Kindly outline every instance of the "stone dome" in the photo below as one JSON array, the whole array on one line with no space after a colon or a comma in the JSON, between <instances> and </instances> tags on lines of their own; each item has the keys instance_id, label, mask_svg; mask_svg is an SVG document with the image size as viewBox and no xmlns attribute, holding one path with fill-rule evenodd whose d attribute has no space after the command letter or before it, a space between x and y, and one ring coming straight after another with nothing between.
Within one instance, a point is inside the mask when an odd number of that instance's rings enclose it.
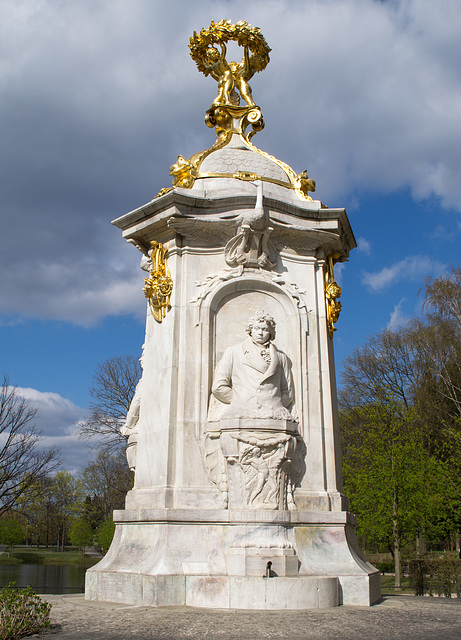
<instances>
[{"instance_id":1,"label":"stone dome","mask_svg":"<svg viewBox=\"0 0 461 640\"><path fill-rule=\"evenodd\" d=\"M289 179L286 172L275 162L264 155L252 149L243 147L235 148L226 145L224 148L216 150L210 154L204 159L199 168L199 174L233 174L239 172L250 172L270 180L274 180L289 183Z\"/></svg>"}]
</instances>

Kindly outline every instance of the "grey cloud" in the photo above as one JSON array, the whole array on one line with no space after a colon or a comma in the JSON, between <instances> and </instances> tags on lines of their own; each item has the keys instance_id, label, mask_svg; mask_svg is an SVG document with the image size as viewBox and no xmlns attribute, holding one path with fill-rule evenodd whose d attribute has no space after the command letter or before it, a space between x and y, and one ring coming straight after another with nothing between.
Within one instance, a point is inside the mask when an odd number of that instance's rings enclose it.
<instances>
[{"instance_id":1,"label":"grey cloud","mask_svg":"<svg viewBox=\"0 0 461 640\"><path fill-rule=\"evenodd\" d=\"M88 463L90 452L88 443L80 440L76 436L77 423L86 417L87 410L76 405L69 400L54 392L42 392L32 388L23 388L17 387L18 394L29 400L32 406L37 409L37 414L33 424L42 435L40 447L57 447L61 450L62 468L73 473L79 472Z\"/></svg>"},{"instance_id":2,"label":"grey cloud","mask_svg":"<svg viewBox=\"0 0 461 640\"><path fill-rule=\"evenodd\" d=\"M388 193L408 185L416 198L438 197L445 207L458 208L461 201L459 103L461 11L458 0L380 3L371 0L293 1L255 2L248 6L243 0L165 3L148 0L83 0L67 3L3 0L3 55L0 67L0 136L0 203L3 221L0 267L6 276L0 280L0 314L63 319L88 326L110 313L144 313L139 255L133 247L127 247L109 221L153 198L160 188L170 185L169 168L179 153L188 156L214 143L214 133L203 124L204 112L216 93L216 82L199 74L188 54L187 42L193 31L221 18L244 19L260 27L273 50L268 70L252 79L253 93L264 114L267 128L255 138L254 143L317 180L318 197L331 206L340 206L359 189Z\"/></svg>"}]
</instances>

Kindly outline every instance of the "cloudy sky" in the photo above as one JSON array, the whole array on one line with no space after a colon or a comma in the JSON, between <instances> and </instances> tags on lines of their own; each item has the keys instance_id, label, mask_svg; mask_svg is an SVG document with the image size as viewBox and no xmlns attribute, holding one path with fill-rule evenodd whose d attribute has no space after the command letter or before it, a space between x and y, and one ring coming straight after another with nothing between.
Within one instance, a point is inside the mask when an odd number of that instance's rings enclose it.
<instances>
[{"instance_id":1,"label":"cloudy sky","mask_svg":"<svg viewBox=\"0 0 461 640\"><path fill-rule=\"evenodd\" d=\"M419 312L425 276L439 274L458 262L461 233L461 9L459 0L228 0L20 0L0 0L0 207L2 222L0 257L0 373L5 372L39 408L45 439L63 446L66 468L74 470L87 461L87 446L75 440L74 425L84 414L95 364L117 354L140 354L144 331L145 306L138 251L126 244L110 221L152 199L161 188L170 185L169 167L180 153L186 157L213 144L215 134L204 125L203 115L216 93L216 82L198 73L186 47L191 34L214 19L245 20L260 27L272 49L270 66L252 80L253 94L263 113L267 128L254 139L255 144L317 180L316 197L331 207L346 207L359 246L337 273L343 290L343 310L335 337L337 363L375 331L398 326Z\"/></svg>"}]
</instances>

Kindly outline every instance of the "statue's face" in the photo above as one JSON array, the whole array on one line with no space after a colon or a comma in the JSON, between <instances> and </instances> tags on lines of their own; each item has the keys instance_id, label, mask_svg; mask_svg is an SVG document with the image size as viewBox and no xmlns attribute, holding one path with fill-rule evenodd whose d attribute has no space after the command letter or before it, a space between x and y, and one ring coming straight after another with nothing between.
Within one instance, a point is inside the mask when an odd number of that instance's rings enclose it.
<instances>
[{"instance_id":1,"label":"statue's face","mask_svg":"<svg viewBox=\"0 0 461 640\"><path fill-rule=\"evenodd\" d=\"M263 345L269 341L271 332L268 323L265 321L260 321L253 324L252 326L250 335L253 341L258 344Z\"/></svg>"}]
</instances>

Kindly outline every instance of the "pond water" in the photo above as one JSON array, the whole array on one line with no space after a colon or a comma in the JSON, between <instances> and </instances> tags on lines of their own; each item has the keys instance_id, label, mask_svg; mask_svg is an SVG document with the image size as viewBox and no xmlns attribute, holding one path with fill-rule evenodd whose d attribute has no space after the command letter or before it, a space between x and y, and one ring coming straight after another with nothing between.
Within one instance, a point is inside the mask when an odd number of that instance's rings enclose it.
<instances>
[{"instance_id":1,"label":"pond water","mask_svg":"<svg viewBox=\"0 0 461 640\"><path fill-rule=\"evenodd\" d=\"M84 591L85 575L87 567L75 565L69 565L55 564L51 565L39 564L29 564L24 563L12 565L0 565L0 587L4 587L11 582L15 582L15 588L23 588L30 585L35 592L39 594L53 594L80 593Z\"/></svg>"}]
</instances>

